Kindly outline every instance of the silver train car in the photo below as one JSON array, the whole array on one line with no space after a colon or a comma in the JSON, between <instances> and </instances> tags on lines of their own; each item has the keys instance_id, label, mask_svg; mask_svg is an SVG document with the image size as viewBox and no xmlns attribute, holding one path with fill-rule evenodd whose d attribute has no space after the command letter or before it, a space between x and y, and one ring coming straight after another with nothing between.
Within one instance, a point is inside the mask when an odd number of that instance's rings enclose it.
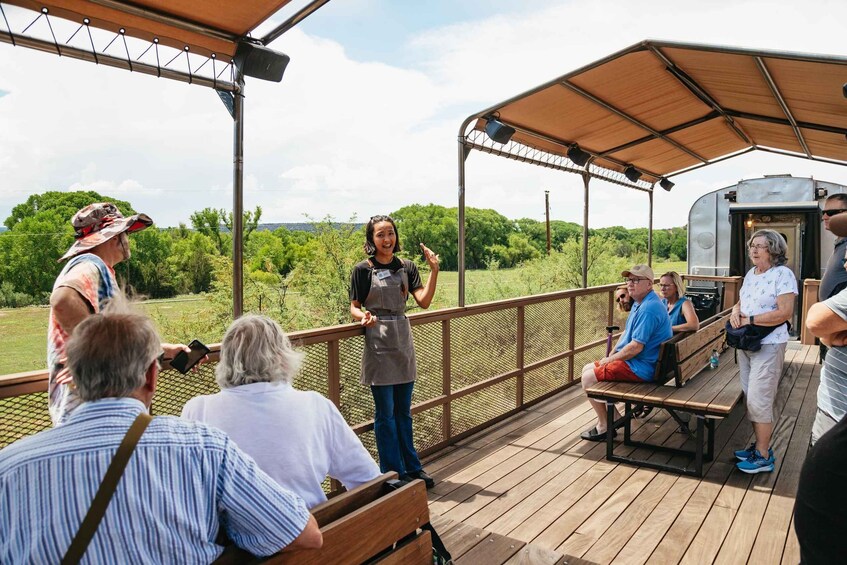
<instances>
[{"instance_id":1,"label":"silver train car","mask_svg":"<svg viewBox=\"0 0 847 565\"><path fill-rule=\"evenodd\" d=\"M748 180L705 194L694 203L689 212L687 258L689 275L742 276L752 267L746 252L746 242L755 230L766 228L774 229L783 235L788 245L788 265L798 279L798 288L802 289L802 279L820 279L833 248L836 237L822 227L820 211L827 196L847 192L847 186L811 178L797 178L786 174ZM717 282L691 280L686 294L692 298L700 316L714 314L720 299L720 286ZM796 312L792 324L792 333L799 331ZM798 314L802 306L799 299L796 307Z\"/></svg>"}]
</instances>

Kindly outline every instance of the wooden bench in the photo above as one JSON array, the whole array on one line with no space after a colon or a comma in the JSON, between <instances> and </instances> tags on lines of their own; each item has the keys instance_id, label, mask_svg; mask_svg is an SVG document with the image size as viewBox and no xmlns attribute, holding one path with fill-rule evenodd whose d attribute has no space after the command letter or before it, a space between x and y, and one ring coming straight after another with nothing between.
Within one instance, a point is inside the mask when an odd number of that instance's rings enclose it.
<instances>
[{"instance_id":1,"label":"wooden bench","mask_svg":"<svg viewBox=\"0 0 847 565\"><path fill-rule=\"evenodd\" d=\"M352 490L343 493L313 508L311 512L320 527L323 537L323 546L319 549L282 552L265 559L257 559L242 550L228 551L226 563L260 563L278 565L326 565L358 565L366 562L383 565L431 565L433 561L432 539L429 531L419 529L430 522L427 494L424 482L417 479L393 491L386 483L397 478L397 473L389 472Z\"/></svg>"},{"instance_id":2,"label":"wooden bench","mask_svg":"<svg viewBox=\"0 0 847 565\"><path fill-rule=\"evenodd\" d=\"M704 321L698 331L678 334L662 344L654 383L600 382L586 391L590 398L604 401L607 405L609 421L613 419L615 403L624 403L623 428L625 446L645 447L691 457L694 467L667 464L614 454L614 438L611 425L607 438L607 459L701 477L704 461L710 461L714 455L714 419L727 417L742 396L740 383L736 376L738 367L724 359L718 370L706 370L712 350L724 350L725 324L729 317L730 309ZM678 414L687 414L696 419L694 434L694 451L632 440L631 427L635 407L639 406L666 409L680 425L683 431L688 432L688 424Z\"/></svg>"}]
</instances>

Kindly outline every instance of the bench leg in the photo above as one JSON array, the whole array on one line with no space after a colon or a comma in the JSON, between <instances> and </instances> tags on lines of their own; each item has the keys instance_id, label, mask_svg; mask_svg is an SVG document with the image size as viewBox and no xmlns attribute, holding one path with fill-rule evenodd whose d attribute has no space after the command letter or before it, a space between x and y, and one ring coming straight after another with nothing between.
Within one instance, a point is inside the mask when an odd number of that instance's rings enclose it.
<instances>
[{"instance_id":1,"label":"bench leg","mask_svg":"<svg viewBox=\"0 0 847 565\"><path fill-rule=\"evenodd\" d=\"M698 477L702 477L703 470L704 450L704 416L696 416L697 422L695 441L696 442L695 457L695 468Z\"/></svg>"},{"instance_id":2,"label":"bench leg","mask_svg":"<svg viewBox=\"0 0 847 565\"><path fill-rule=\"evenodd\" d=\"M715 439L715 418L709 418L706 422L707 429L708 447L708 452L706 457L706 461L712 461L714 457L715 445L714 447Z\"/></svg>"},{"instance_id":3,"label":"bench leg","mask_svg":"<svg viewBox=\"0 0 847 565\"><path fill-rule=\"evenodd\" d=\"M614 441L614 436L615 430L614 426L615 422L614 418L615 410L615 403L610 401L606 401L607 413L607 428L606 443L607 459L611 459L613 457Z\"/></svg>"}]
</instances>

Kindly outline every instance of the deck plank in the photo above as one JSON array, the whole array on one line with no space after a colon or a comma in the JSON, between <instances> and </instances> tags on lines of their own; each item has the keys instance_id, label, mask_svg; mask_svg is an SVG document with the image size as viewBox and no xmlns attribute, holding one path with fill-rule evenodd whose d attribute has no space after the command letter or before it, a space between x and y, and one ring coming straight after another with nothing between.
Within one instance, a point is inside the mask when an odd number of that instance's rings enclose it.
<instances>
[{"instance_id":1,"label":"deck plank","mask_svg":"<svg viewBox=\"0 0 847 565\"><path fill-rule=\"evenodd\" d=\"M458 562L467 563L551 564L612 563L616 564L740 562L761 563L797 563L800 551L791 521L794 498L814 416L818 381L817 348L789 344L775 404L776 427L773 440L779 463L774 473L750 476L737 472L732 451L749 443L753 433L742 403L733 407L728 416L717 421L715 440L716 460L704 463L704 477L700 479L605 460L605 443L582 442L578 434L595 419L580 389L568 389L532 415L505 420L487 437L483 432L462 441L457 449L434 456L428 468L437 461L441 490L431 494L432 521ZM722 367L707 379L692 381L686 388L652 387L655 394L672 395L691 404L704 398L737 397L738 369L730 352L722 355ZM694 443L687 435L675 433L676 423L663 411L654 411L648 419L632 421L633 440L690 448ZM623 447L619 432L615 453L686 464L685 458L645 448Z\"/></svg>"}]
</instances>

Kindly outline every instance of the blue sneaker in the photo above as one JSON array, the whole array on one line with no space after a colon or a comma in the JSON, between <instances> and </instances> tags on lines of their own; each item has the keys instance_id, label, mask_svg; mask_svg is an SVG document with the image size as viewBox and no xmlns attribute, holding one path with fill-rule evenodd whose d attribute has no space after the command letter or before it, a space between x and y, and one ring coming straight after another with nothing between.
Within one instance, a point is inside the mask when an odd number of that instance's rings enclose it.
<instances>
[{"instance_id":1,"label":"blue sneaker","mask_svg":"<svg viewBox=\"0 0 847 565\"><path fill-rule=\"evenodd\" d=\"M756 451L756 447L755 440L747 449L737 450L734 452L734 456L740 461L745 461L751 457ZM768 453L769 458L773 456L773 452L772 448L769 448Z\"/></svg>"},{"instance_id":2,"label":"blue sneaker","mask_svg":"<svg viewBox=\"0 0 847 565\"><path fill-rule=\"evenodd\" d=\"M740 471L750 474L754 474L762 472L772 472L774 469L775 458L773 455L772 450L769 450L769 457L765 458L756 450L747 460L738 462L736 465Z\"/></svg>"}]
</instances>

